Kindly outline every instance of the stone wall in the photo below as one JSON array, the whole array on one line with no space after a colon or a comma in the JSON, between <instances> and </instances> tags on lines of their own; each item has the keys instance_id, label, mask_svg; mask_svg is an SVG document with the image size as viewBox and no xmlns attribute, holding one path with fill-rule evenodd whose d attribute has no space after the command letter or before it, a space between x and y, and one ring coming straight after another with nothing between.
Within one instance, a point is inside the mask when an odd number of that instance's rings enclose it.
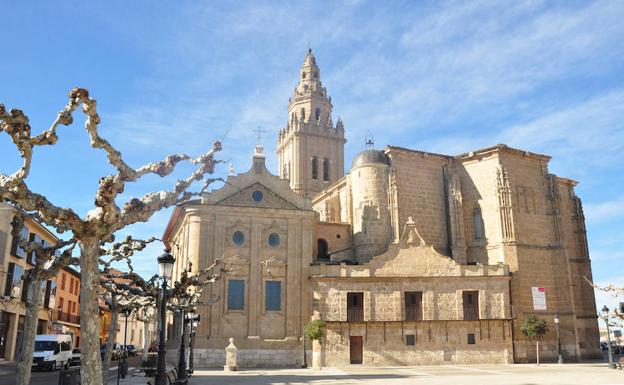
<instances>
[{"instance_id":1,"label":"stone wall","mask_svg":"<svg viewBox=\"0 0 624 385\"><path fill-rule=\"evenodd\" d=\"M350 364L350 336L363 336L363 365L372 366L388 366L454 364L512 363L512 343L510 322L506 320L485 320L481 321L430 321L408 322L374 322L363 324L327 322L327 331L323 346L324 360L326 366L346 366ZM407 346L406 335L413 335L416 343L412 346ZM474 334L475 344L468 344L468 334Z\"/></svg>"}]
</instances>

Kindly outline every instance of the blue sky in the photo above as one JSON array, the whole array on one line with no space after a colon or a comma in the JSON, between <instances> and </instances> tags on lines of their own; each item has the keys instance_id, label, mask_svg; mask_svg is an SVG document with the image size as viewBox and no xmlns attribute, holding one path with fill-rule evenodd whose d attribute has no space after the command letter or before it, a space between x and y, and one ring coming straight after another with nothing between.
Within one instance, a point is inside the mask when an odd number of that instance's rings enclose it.
<instances>
[{"instance_id":1,"label":"blue sky","mask_svg":"<svg viewBox=\"0 0 624 385\"><path fill-rule=\"evenodd\" d=\"M287 105L309 42L321 67L321 78L334 102L334 120L341 115L347 131L346 164L362 147L368 130L379 145L393 144L452 155L501 143L553 156L549 171L581 182L576 190L584 202L595 281L624 285L624 253L620 244L624 230L624 41L624 3L617 1L474 1L468 2L408 1L366 2L362 1L260 2L90 2L1 2L3 13L3 46L0 63L0 103L26 111L36 132L47 128L66 101L67 92L74 86L86 87L97 100L102 122L100 132L119 148L134 167L176 151L195 155L207 150L214 139L224 139L223 159L231 159L237 172L247 170L255 138L252 129L260 126L268 131L263 140L274 172L276 131L287 121ZM80 117L78 124L61 129L59 145L37 151L29 183L34 190L46 193L56 204L73 207L83 215L91 208L99 177L112 171L101 152L90 150ZM137 236L161 235L171 212L158 213L150 222L127 229ZM4 134L0 136L1 172L10 173L18 164L18 155ZM129 186L123 198L170 186L175 179L148 177L138 186ZM136 259L137 270L147 275L155 272L156 247ZM616 301L601 294L598 303ZM183 177L188 167L175 174ZM226 175L226 165L218 171Z\"/></svg>"}]
</instances>

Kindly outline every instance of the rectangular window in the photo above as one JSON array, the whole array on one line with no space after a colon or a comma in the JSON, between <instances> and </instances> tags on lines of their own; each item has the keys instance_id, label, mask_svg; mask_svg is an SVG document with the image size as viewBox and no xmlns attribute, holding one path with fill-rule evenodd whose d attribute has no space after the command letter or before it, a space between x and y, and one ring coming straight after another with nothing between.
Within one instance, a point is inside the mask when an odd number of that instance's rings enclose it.
<instances>
[{"instance_id":1,"label":"rectangular window","mask_svg":"<svg viewBox=\"0 0 624 385\"><path fill-rule=\"evenodd\" d=\"M61 290L65 290L65 287L66 277L65 273L62 273L61 280Z\"/></svg>"},{"instance_id":2,"label":"rectangular window","mask_svg":"<svg viewBox=\"0 0 624 385\"><path fill-rule=\"evenodd\" d=\"M12 248L12 252L13 250L15 256L19 258L24 258L26 257L26 253L18 244L19 242L17 238L14 238L13 241ZM19 239L28 240L29 240L29 232L27 228L26 227L22 227L21 231L20 229Z\"/></svg>"},{"instance_id":3,"label":"rectangular window","mask_svg":"<svg viewBox=\"0 0 624 385\"><path fill-rule=\"evenodd\" d=\"M21 293L21 301L24 302L28 302L29 300L28 296L29 288L29 284L30 284L29 280L25 278L23 281Z\"/></svg>"},{"instance_id":4,"label":"rectangular window","mask_svg":"<svg viewBox=\"0 0 624 385\"><path fill-rule=\"evenodd\" d=\"M20 298L22 284L22 280L23 268L15 263L9 263L7 274L4 296L9 296L15 298Z\"/></svg>"},{"instance_id":5,"label":"rectangular window","mask_svg":"<svg viewBox=\"0 0 624 385\"><path fill-rule=\"evenodd\" d=\"M265 311L277 311L281 310L281 281L266 281L265 286Z\"/></svg>"},{"instance_id":6,"label":"rectangular window","mask_svg":"<svg viewBox=\"0 0 624 385\"><path fill-rule=\"evenodd\" d=\"M244 298L245 284L244 280L234 280L232 279L228 281L228 310L244 310Z\"/></svg>"},{"instance_id":7,"label":"rectangular window","mask_svg":"<svg viewBox=\"0 0 624 385\"><path fill-rule=\"evenodd\" d=\"M70 284L69 288L69 292L73 294L74 292L74 282L73 278L70 277L70 281L69 279Z\"/></svg>"},{"instance_id":8,"label":"rectangular window","mask_svg":"<svg viewBox=\"0 0 624 385\"><path fill-rule=\"evenodd\" d=\"M463 302L464 320L478 320L479 316L478 291L463 291Z\"/></svg>"},{"instance_id":9,"label":"rectangular window","mask_svg":"<svg viewBox=\"0 0 624 385\"><path fill-rule=\"evenodd\" d=\"M30 242L32 243L36 243L41 244L46 247L46 242L39 235L35 234L31 234L30 237ZM34 265L36 262L36 254L33 250L28 256L27 260L29 263Z\"/></svg>"},{"instance_id":10,"label":"rectangular window","mask_svg":"<svg viewBox=\"0 0 624 385\"><path fill-rule=\"evenodd\" d=\"M405 321L415 321L422 320L422 292L405 292Z\"/></svg>"},{"instance_id":11,"label":"rectangular window","mask_svg":"<svg viewBox=\"0 0 624 385\"><path fill-rule=\"evenodd\" d=\"M467 336L467 343L470 344L474 344L476 343L475 338L475 334L471 333L470 332Z\"/></svg>"},{"instance_id":12,"label":"rectangular window","mask_svg":"<svg viewBox=\"0 0 624 385\"><path fill-rule=\"evenodd\" d=\"M318 158L314 157L312 160L312 179L314 179L314 180L318 179Z\"/></svg>"},{"instance_id":13,"label":"rectangular window","mask_svg":"<svg viewBox=\"0 0 624 385\"><path fill-rule=\"evenodd\" d=\"M363 293L359 292L360 293L347 293L347 322L364 322L363 305Z\"/></svg>"},{"instance_id":14,"label":"rectangular window","mask_svg":"<svg viewBox=\"0 0 624 385\"><path fill-rule=\"evenodd\" d=\"M415 335L406 335L406 345L409 346L414 346L415 344Z\"/></svg>"}]
</instances>

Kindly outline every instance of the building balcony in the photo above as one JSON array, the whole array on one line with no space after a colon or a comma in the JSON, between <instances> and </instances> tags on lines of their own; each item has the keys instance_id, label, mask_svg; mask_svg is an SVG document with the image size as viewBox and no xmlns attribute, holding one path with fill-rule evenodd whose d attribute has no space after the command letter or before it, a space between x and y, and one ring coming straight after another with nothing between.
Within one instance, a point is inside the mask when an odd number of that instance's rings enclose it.
<instances>
[{"instance_id":1,"label":"building balcony","mask_svg":"<svg viewBox=\"0 0 624 385\"><path fill-rule=\"evenodd\" d=\"M80 324L80 316L67 313L67 312L58 311L57 314L56 321L61 322L65 322L78 325Z\"/></svg>"}]
</instances>

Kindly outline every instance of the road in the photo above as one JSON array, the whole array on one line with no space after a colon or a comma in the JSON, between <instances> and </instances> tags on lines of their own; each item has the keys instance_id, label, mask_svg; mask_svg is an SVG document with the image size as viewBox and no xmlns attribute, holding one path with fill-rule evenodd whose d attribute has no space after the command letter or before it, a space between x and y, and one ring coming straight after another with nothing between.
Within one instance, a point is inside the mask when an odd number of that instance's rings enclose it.
<instances>
[{"instance_id":1,"label":"road","mask_svg":"<svg viewBox=\"0 0 624 385\"><path fill-rule=\"evenodd\" d=\"M54 385L58 384L59 378L59 371L33 371L31 377L31 385ZM134 370L140 370L141 359L141 355L128 358L129 367L129 371L128 375L131 376ZM15 372L11 373L4 373L0 375L0 385L14 385L16 381L15 376ZM116 379L117 375L117 364L122 361L113 361L108 373L107 382L110 382Z\"/></svg>"}]
</instances>

